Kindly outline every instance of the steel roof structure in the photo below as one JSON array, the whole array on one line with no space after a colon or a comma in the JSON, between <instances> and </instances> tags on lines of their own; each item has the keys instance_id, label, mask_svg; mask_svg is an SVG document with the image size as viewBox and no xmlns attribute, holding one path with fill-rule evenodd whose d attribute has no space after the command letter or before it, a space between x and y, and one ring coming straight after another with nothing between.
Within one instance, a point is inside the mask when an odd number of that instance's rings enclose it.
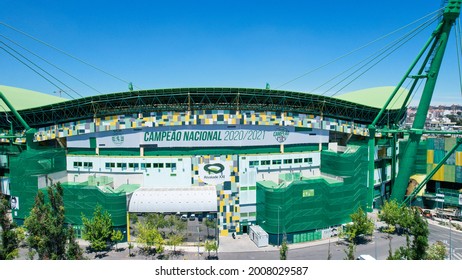
<instances>
[{"instance_id":1,"label":"steel roof structure","mask_svg":"<svg viewBox=\"0 0 462 280\"><path fill-rule=\"evenodd\" d=\"M290 112L338 118L365 124L371 123L378 114L379 109L336 98L297 92L276 90L241 88L175 88L169 89L144 90L100 95L77 99L24 110L17 111L30 126L35 128L74 121L120 114L146 113L160 111L226 110L274 111L279 112ZM0 127L8 128L10 125L6 116L10 119L15 119L10 112L0 115ZM379 124L384 124L388 118L393 120L400 110L388 110L385 119ZM15 121L15 128L21 128L20 122Z\"/></svg>"}]
</instances>

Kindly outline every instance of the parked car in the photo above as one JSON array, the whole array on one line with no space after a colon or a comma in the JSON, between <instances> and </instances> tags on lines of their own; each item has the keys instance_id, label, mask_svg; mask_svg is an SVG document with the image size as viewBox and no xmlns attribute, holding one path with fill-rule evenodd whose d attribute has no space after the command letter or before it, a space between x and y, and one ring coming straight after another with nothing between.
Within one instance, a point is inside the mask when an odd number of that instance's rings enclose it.
<instances>
[{"instance_id":1,"label":"parked car","mask_svg":"<svg viewBox=\"0 0 462 280\"><path fill-rule=\"evenodd\" d=\"M187 221L187 219L188 219L186 214L181 215L181 218L179 218L183 221Z\"/></svg>"},{"instance_id":2,"label":"parked car","mask_svg":"<svg viewBox=\"0 0 462 280\"><path fill-rule=\"evenodd\" d=\"M195 214L191 214L189 218L190 221L194 221L196 217Z\"/></svg>"}]
</instances>

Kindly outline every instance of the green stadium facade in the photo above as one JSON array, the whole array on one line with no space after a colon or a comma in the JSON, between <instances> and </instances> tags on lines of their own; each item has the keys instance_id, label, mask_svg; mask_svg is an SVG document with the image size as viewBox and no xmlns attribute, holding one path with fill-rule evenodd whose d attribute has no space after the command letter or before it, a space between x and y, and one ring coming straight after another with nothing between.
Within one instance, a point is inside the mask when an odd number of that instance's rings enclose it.
<instances>
[{"instance_id":1,"label":"green stadium facade","mask_svg":"<svg viewBox=\"0 0 462 280\"><path fill-rule=\"evenodd\" d=\"M8 109L0 119L0 124L5 130L16 131L16 138L3 138L0 153L1 191L17 199L18 203L12 211L14 220L20 225L28 215L38 191L59 181L64 187L64 200L66 211L66 221L80 231L82 224L81 215L91 216L97 203L110 212L115 228L127 229L127 213L188 213L216 215L220 235L248 233L251 225L258 225L269 234L270 243L280 243L283 236L295 243L323 238L331 234L332 228L351 221L349 215L359 207L370 209L383 203L390 193L392 148L399 152L400 146L392 147L386 135L376 140L374 186L368 186L368 169L367 128L380 110L380 104L367 103L371 93L386 96L391 92L390 88L364 90L337 98L285 91L241 88L182 88L118 93L88 97L75 100L54 100L45 105L41 104L17 111L34 131L32 140L25 144L24 128ZM386 125L387 120L404 116L399 106L388 110L379 125ZM426 171L429 161L422 159L416 173ZM6 95L12 89L2 88Z\"/></svg>"}]
</instances>

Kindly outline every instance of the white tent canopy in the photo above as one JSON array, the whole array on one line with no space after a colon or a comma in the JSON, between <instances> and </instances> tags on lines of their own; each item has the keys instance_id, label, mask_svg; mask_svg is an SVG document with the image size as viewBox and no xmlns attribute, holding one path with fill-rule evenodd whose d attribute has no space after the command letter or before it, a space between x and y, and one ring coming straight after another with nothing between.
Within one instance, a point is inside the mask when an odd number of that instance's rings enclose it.
<instances>
[{"instance_id":1,"label":"white tent canopy","mask_svg":"<svg viewBox=\"0 0 462 280\"><path fill-rule=\"evenodd\" d=\"M206 186L204 187L176 188L141 188L135 191L132 196L129 203L129 212L140 213L148 212L163 213L170 213L203 212L217 212L217 194L214 186Z\"/></svg>"}]
</instances>

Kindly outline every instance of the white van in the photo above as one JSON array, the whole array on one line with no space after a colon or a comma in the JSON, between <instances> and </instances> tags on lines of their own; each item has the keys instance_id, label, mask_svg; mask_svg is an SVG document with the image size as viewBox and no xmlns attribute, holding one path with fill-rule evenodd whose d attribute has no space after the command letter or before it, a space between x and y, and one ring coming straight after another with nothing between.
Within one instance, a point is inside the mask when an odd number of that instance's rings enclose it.
<instances>
[{"instance_id":1,"label":"white van","mask_svg":"<svg viewBox=\"0 0 462 280\"><path fill-rule=\"evenodd\" d=\"M376 260L375 258L370 255L361 255L355 260Z\"/></svg>"}]
</instances>

